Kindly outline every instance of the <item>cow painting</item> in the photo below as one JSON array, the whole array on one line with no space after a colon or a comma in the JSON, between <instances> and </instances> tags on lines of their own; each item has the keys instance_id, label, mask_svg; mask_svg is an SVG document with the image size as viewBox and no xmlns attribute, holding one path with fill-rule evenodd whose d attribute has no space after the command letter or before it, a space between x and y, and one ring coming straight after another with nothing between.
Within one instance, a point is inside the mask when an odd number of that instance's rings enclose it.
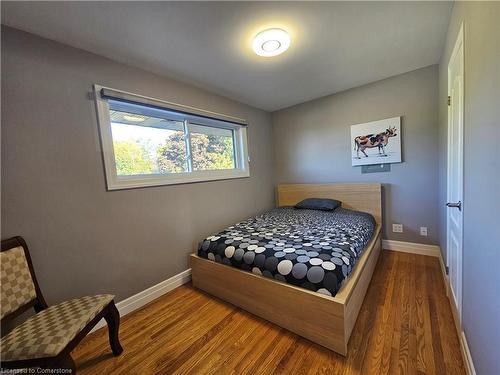
<instances>
[{"instance_id":1,"label":"cow painting","mask_svg":"<svg viewBox=\"0 0 500 375\"><path fill-rule=\"evenodd\" d=\"M387 156L385 149L388 143L390 138L397 136L396 129L395 127L390 127L383 132L376 134L371 134L360 136L354 137L354 148L356 151L356 157L360 160L359 151L361 151L368 158L367 152L366 154L365 149L370 148L378 148L378 152L380 156Z\"/></svg>"},{"instance_id":2,"label":"cow painting","mask_svg":"<svg viewBox=\"0 0 500 375\"><path fill-rule=\"evenodd\" d=\"M377 164L398 163L402 162L401 155L401 116L352 125L351 130L350 145L352 166L371 165Z\"/></svg>"}]
</instances>

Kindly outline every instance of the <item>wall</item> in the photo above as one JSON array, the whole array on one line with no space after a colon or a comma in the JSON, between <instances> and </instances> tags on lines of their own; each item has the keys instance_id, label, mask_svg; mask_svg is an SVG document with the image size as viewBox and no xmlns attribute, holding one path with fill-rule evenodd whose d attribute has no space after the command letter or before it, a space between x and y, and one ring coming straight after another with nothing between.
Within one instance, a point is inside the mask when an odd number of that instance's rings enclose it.
<instances>
[{"instance_id":1,"label":"wall","mask_svg":"<svg viewBox=\"0 0 500 375\"><path fill-rule=\"evenodd\" d=\"M452 13L445 47L441 62L439 75L440 89L439 101L440 125L439 212L440 216L441 236L440 240L444 255L446 255L446 173L447 133L447 68L449 59L457 37L460 24L464 21L464 50L465 54L464 77L465 96L464 141L464 195L463 202L464 222L463 245L463 327L473 359L477 374L500 374L500 362L498 358L500 343L500 303L498 287L500 283L500 245L497 239L500 228L500 161L498 155L498 141L500 137L500 4L480 2L456 2Z\"/></svg>"},{"instance_id":2,"label":"wall","mask_svg":"<svg viewBox=\"0 0 500 375\"><path fill-rule=\"evenodd\" d=\"M384 186L383 218L385 225L384 238L406 241L435 244L438 239L437 203L438 155L438 110L437 105L438 83L438 66L431 66L404 74L298 105L273 113L273 122L276 183L370 182L382 182ZM392 164L390 173L361 174L360 167L351 167L351 154L350 125L392 117L402 115L402 141L403 163ZM392 223L403 223L404 233L392 233ZM422 237L419 233L420 226L428 226L428 237Z\"/></svg>"},{"instance_id":3,"label":"wall","mask_svg":"<svg viewBox=\"0 0 500 375\"><path fill-rule=\"evenodd\" d=\"M188 268L188 255L198 240L235 222L268 209L274 205L274 193L272 163L272 133L269 114L202 90L85 52L9 28L2 28L2 239L14 235L23 235L31 246L32 256L41 286L49 303L80 295L107 292L116 294L119 301L172 276ZM248 136L252 178L107 192L105 183L94 104L88 95L94 83L244 118L249 121Z\"/></svg>"}]
</instances>

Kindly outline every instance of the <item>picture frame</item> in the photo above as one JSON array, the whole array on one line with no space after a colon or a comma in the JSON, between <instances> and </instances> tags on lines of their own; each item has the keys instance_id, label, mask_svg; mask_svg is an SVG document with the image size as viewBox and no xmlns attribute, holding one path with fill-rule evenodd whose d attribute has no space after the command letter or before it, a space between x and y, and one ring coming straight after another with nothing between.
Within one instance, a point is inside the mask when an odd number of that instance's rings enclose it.
<instances>
[{"instance_id":1,"label":"picture frame","mask_svg":"<svg viewBox=\"0 0 500 375\"><path fill-rule=\"evenodd\" d=\"M401 148L401 116L395 117L370 122L357 124L351 126L352 166L369 165L377 164L398 163L402 161Z\"/></svg>"}]
</instances>

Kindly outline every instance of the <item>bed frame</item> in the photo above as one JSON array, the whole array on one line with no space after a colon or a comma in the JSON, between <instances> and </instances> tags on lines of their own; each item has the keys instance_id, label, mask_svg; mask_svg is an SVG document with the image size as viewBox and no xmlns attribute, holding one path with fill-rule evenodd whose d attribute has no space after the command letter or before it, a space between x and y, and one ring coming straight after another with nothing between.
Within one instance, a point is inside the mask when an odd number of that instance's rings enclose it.
<instances>
[{"instance_id":1,"label":"bed frame","mask_svg":"<svg viewBox=\"0 0 500 375\"><path fill-rule=\"evenodd\" d=\"M194 286L267 320L340 354L346 355L348 342L373 273L381 248L381 185L377 183L361 184L297 184L279 185L277 191L278 206L293 205L306 198L315 197L336 199L342 201L342 207L368 212L374 216L377 224L374 234L356 265L335 297L330 297L292 285L269 279L199 257L195 254L191 254L192 281Z\"/></svg>"}]
</instances>

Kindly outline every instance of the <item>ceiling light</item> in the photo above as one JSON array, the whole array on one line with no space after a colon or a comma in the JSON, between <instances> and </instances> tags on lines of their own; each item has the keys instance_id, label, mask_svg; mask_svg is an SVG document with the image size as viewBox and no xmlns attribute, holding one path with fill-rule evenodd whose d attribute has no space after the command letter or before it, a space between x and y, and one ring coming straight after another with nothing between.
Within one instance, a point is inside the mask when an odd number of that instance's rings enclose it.
<instances>
[{"instance_id":1,"label":"ceiling light","mask_svg":"<svg viewBox=\"0 0 500 375\"><path fill-rule=\"evenodd\" d=\"M145 121L145 118L140 116L126 115L124 115L123 118L128 121L133 122L141 122Z\"/></svg>"},{"instance_id":2,"label":"ceiling light","mask_svg":"<svg viewBox=\"0 0 500 375\"><path fill-rule=\"evenodd\" d=\"M289 34L285 31L281 29L274 28L265 30L259 33L254 37L253 44L253 49L256 54L260 56L269 57L276 56L284 52L289 48L291 40Z\"/></svg>"}]
</instances>

